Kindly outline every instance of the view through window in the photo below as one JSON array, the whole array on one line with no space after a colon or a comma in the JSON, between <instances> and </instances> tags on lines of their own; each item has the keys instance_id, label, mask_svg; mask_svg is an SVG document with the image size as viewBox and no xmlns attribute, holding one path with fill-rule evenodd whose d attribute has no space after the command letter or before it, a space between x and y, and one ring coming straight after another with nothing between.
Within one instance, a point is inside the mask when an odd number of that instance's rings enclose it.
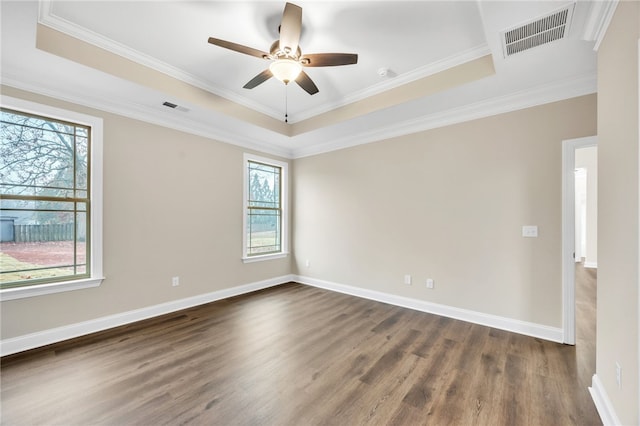
<instances>
[{"instance_id":1,"label":"view through window","mask_svg":"<svg viewBox=\"0 0 640 426\"><path fill-rule=\"evenodd\" d=\"M90 274L90 218L91 128L86 126L7 109L1 109L0 152L0 289L74 279L87 278Z\"/></svg>"},{"instance_id":2,"label":"view through window","mask_svg":"<svg viewBox=\"0 0 640 426\"><path fill-rule=\"evenodd\" d=\"M246 256L262 255L282 252L282 169L279 165L268 164L251 160L247 160L247 177L246 181L248 198L246 205Z\"/></svg>"}]
</instances>

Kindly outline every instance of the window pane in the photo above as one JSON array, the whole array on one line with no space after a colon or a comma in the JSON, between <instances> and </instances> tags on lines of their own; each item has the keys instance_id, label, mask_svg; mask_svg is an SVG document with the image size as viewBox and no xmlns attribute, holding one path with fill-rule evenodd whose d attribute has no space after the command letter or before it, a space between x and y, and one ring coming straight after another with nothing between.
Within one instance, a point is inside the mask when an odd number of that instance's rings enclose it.
<instances>
[{"instance_id":1,"label":"window pane","mask_svg":"<svg viewBox=\"0 0 640 426\"><path fill-rule=\"evenodd\" d=\"M78 236L75 243L75 260L76 274L83 274L86 272L87 256L87 248L85 234L85 229L84 222L77 221L78 232Z\"/></svg>"},{"instance_id":2,"label":"window pane","mask_svg":"<svg viewBox=\"0 0 640 426\"><path fill-rule=\"evenodd\" d=\"M84 242L88 239L87 236L87 216L86 212L80 210L75 214L76 218L75 224L76 240L79 242Z\"/></svg>"},{"instance_id":3,"label":"window pane","mask_svg":"<svg viewBox=\"0 0 640 426\"><path fill-rule=\"evenodd\" d=\"M249 207L261 207L280 208L280 168L253 162L249 162Z\"/></svg>"},{"instance_id":4,"label":"window pane","mask_svg":"<svg viewBox=\"0 0 640 426\"><path fill-rule=\"evenodd\" d=\"M74 126L60 122L22 115L2 110L0 132L0 167L3 193L38 195L45 196L64 196L64 189L74 189L77 184L80 189L86 189L88 141L87 137L76 138Z\"/></svg>"},{"instance_id":5,"label":"window pane","mask_svg":"<svg viewBox=\"0 0 640 426\"><path fill-rule=\"evenodd\" d=\"M55 120L20 113L16 111L2 109L2 123L19 125L21 127L39 129L46 127L59 133L73 135L75 126L70 123L65 123Z\"/></svg>"},{"instance_id":6,"label":"window pane","mask_svg":"<svg viewBox=\"0 0 640 426\"><path fill-rule=\"evenodd\" d=\"M75 188L87 190L87 180L88 176L87 169L88 147L88 138L84 137L76 137L75 141L76 145L76 149L75 153L76 157L76 177Z\"/></svg>"},{"instance_id":7,"label":"window pane","mask_svg":"<svg viewBox=\"0 0 640 426\"><path fill-rule=\"evenodd\" d=\"M39 283L65 279L86 277L90 269L87 264L87 248L89 243L88 186L89 131L87 127L20 113L3 109L1 113L0 146L0 192L3 196L0 201L0 288Z\"/></svg>"},{"instance_id":8,"label":"window pane","mask_svg":"<svg viewBox=\"0 0 640 426\"><path fill-rule=\"evenodd\" d=\"M0 215L1 230L0 255L0 286L7 287L28 280L35 280L65 277L76 277L86 274L86 213L58 212L46 212L50 215L44 223L37 223L28 217L34 217L43 212L31 211L32 215L17 216L2 211Z\"/></svg>"},{"instance_id":9,"label":"window pane","mask_svg":"<svg viewBox=\"0 0 640 426\"><path fill-rule=\"evenodd\" d=\"M262 254L282 251L280 238L281 232L281 218L280 211L276 210L249 209L248 232L248 255Z\"/></svg>"}]
</instances>

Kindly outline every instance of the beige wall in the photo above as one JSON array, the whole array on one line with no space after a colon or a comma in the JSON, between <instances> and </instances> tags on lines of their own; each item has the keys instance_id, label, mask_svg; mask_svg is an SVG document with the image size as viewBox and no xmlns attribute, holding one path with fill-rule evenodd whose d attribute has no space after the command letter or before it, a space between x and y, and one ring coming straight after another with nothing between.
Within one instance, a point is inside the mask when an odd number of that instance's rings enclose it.
<instances>
[{"instance_id":1,"label":"beige wall","mask_svg":"<svg viewBox=\"0 0 640 426\"><path fill-rule=\"evenodd\" d=\"M598 52L598 165L599 177L598 200L598 240L597 373L609 397L622 424L639 424L638 318L639 314L638 288L639 282L638 259L638 224L639 220L638 199L639 190L638 127L639 123L638 94L638 39L640 35L640 3L623 1L618 4L617 9ZM618 388L615 378L615 362L622 366L622 387Z\"/></svg>"},{"instance_id":2,"label":"beige wall","mask_svg":"<svg viewBox=\"0 0 640 426\"><path fill-rule=\"evenodd\" d=\"M289 274L290 258L247 264L242 264L242 202L243 152L242 148L158 126L3 87L2 94L102 117L104 122L104 272L106 279L99 288L88 289L1 302L2 335L4 339L115 314ZM171 277L178 275L182 285L171 287Z\"/></svg>"},{"instance_id":3,"label":"beige wall","mask_svg":"<svg viewBox=\"0 0 640 426\"><path fill-rule=\"evenodd\" d=\"M294 224L295 272L305 276L554 327L562 327L561 247L561 140L596 135L596 96L591 95L573 99L298 160L294 169ZM538 225L539 238L522 238L522 225ZM403 284L403 274L412 274L414 281L411 287ZM426 278L435 279L435 290L426 290Z\"/></svg>"},{"instance_id":4,"label":"beige wall","mask_svg":"<svg viewBox=\"0 0 640 426\"><path fill-rule=\"evenodd\" d=\"M593 267L597 265L597 209L598 205L597 196L597 147L578 148L575 153L575 168L582 168L586 170L586 227L586 248L585 252L580 255L585 258L585 265L589 267Z\"/></svg>"}]
</instances>

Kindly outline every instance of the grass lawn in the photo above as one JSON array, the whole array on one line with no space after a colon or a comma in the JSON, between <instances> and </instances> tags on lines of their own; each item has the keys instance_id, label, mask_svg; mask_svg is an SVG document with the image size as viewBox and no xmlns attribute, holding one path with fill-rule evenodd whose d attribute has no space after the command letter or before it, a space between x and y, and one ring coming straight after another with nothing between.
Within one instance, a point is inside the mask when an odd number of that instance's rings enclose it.
<instances>
[{"instance_id":1,"label":"grass lawn","mask_svg":"<svg viewBox=\"0 0 640 426\"><path fill-rule=\"evenodd\" d=\"M21 261L3 252L0 252L0 271L3 271L0 275L0 284L6 284L11 282L32 279L51 278L70 275L73 273L72 268L58 268L54 267L46 269L36 270L28 270L31 269L41 268L46 265L39 265ZM18 271L5 273L4 271Z\"/></svg>"}]
</instances>

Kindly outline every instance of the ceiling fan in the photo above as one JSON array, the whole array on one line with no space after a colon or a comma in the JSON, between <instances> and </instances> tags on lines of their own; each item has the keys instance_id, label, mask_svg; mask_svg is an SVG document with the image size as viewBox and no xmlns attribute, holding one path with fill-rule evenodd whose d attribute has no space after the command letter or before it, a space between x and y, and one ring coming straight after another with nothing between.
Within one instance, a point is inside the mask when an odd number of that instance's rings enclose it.
<instances>
[{"instance_id":1,"label":"ceiling fan","mask_svg":"<svg viewBox=\"0 0 640 426\"><path fill-rule=\"evenodd\" d=\"M269 67L256 76L243 86L246 89L252 89L274 76L286 84L293 80L311 96L319 91L317 87L308 75L303 71L303 67L321 67L357 64L358 54L336 53L320 53L303 55L299 46L299 42L302 26L302 8L291 3L286 3L279 28L280 36L270 47L269 53L256 49L235 43L211 37L207 39L209 43L241 53L272 61Z\"/></svg>"}]
</instances>

